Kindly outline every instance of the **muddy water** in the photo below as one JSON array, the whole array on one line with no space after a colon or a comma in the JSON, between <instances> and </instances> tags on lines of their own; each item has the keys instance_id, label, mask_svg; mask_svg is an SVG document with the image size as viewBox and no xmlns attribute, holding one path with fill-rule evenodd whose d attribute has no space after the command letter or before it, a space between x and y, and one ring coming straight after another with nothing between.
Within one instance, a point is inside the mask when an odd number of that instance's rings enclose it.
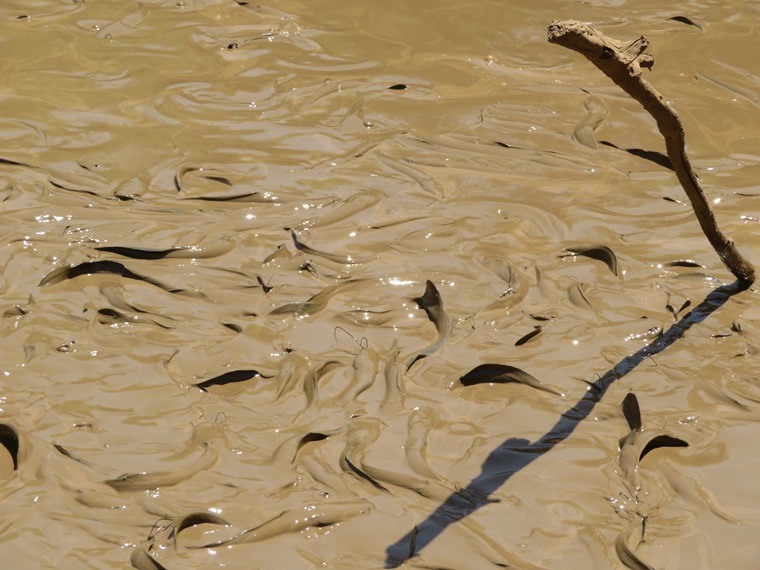
<instances>
[{"instance_id":1,"label":"muddy water","mask_svg":"<svg viewBox=\"0 0 760 570\"><path fill-rule=\"evenodd\" d=\"M749 2L688 2L663 10L659 2L403 2L67 1L3 2L0 137L2 216L0 467L0 554L14 568L593 568L757 568L760 507L756 445L760 395L757 365L760 314L754 289L727 296L718 288L732 279L706 243L662 154L665 149L651 119L580 56L545 42L545 28L553 18L589 20L617 39L648 35L657 64L649 77L683 116L692 160L723 224L748 257L758 263L760 68L756 57L760 12Z\"/></svg>"}]
</instances>

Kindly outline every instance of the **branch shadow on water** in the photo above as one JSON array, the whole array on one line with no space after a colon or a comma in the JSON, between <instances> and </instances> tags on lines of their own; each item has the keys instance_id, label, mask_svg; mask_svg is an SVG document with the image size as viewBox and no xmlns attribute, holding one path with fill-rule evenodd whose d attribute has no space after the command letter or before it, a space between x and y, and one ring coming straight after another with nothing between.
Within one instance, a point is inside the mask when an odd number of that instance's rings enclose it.
<instances>
[{"instance_id":1,"label":"branch shadow on water","mask_svg":"<svg viewBox=\"0 0 760 570\"><path fill-rule=\"evenodd\" d=\"M724 305L730 297L747 289L748 285L738 281L729 285L725 285L710 292L703 301L660 336L634 354L627 356L593 383L580 399L566 411L549 431L534 442L521 438L508 438L489 454L482 467L481 473L462 489L453 493L422 522L393 544L387 548L385 568L396 568L417 555L452 524L458 522L482 507L493 502L489 497L511 477L570 436L581 421L587 417L613 383L633 370L647 358L660 353L682 337L694 325L703 321L713 312Z\"/></svg>"}]
</instances>

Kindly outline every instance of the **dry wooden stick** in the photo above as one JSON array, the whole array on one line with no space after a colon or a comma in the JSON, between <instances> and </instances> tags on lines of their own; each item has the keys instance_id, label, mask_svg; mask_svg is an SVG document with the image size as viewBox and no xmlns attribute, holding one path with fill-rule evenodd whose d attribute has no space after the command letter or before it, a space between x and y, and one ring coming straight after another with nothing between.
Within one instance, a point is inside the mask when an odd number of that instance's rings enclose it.
<instances>
[{"instance_id":1,"label":"dry wooden stick","mask_svg":"<svg viewBox=\"0 0 760 570\"><path fill-rule=\"evenodd\" d=\"M577 21L554 21L548 28L548 41L576 51L583 55L649 112L656 121L658 128L665 140L667 153L675 172L691 203L702 230L722 261L738 280L749 286L755 279L754 267L737 250L733 242L725 236L719 227L686 153L684 130L679 117L662 96L642 78L642 68L652 69L654 58L644 51L648 48L648 40L642 36L630 42L620 42L604 35L591 26Z\"/></svg>"}]
</instances>

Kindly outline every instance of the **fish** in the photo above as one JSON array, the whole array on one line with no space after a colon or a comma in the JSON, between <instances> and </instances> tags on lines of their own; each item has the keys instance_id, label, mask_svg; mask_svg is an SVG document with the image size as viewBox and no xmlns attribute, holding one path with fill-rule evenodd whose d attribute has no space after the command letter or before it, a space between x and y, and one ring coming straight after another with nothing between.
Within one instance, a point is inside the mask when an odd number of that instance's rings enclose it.
<instances>
[{"instance_id":1,"label":"fish","mask_svg":"<svg viewBox=\"0 0 760 570\"><path fill-rule=\"evenodd\" d=\"M309 298L308 301L288 303L278 307L270 311L269 315L294 314L301 316L309 316L317 313L324 309L333 296L339 293L353 288L366 282L368 279L351 279L332 285L328 286L318 293Z\"/></svg>"},{"instance_id":2,"label":"fish","mask_svg":"<svg viewBox=\"0 0 760 570\"><path fill-rule=\"evenodd\" d=\"M369 482L377 489L385 492L389 492L387 488L361 468L361 458L367 448L379 438L382 425L379 420L359 419L349 424L347 432L347 442L339 461L341 468L348 473L352 472L361 478Z\"/></svg>"},{"instance_id":3,"label":"fish","mask_svg":"<svg viewBox=\"0 0 760 570\"><path fill-rule=\"evenodd\" d=\"M213 524L225 526L230 526L230 524L222 518L210 513L204 512L198 512L196 513L192 513L183 517L175 526L175 533L178 534L188 528L201 524Z\"/></svg>"},{"instance_id":4,"label":"fish","mask_svg":"<svg viewBox=\"0 0 760 570\"><path fill-rule=\"evenodd\" d=\"M303 436L298 441L296 453L305 445L312 442L328 439L329 435L324 433L316 432L310 432Z\"/></svg>"},{"instance_id":5,"label":"fish","mask_svg":"<svg viewBox=\"0 0 760 570\"><path fill-rule=\"evenodd\" d=\"M163 249L143 248L124 246L101 246L94 248L98 251L108 252L133 259L150 260L155 260L167 258L205 259L219 256L232 250L236 243L231 239L223 237L206 244L189 246L173 247Z\"/></svg>"},{"instance_id":6,"label":"fish","mask_svg":"<svg viewBox=\"0 0 760 570\"><path fill-rule=\"evenodd\" d=\"M649 435L644 433L639 404L636 395L630 392L624 399L621 405L622 410L631 431L619 441L620 451L619 458L621 477L626 480L634 486L639 464L646 455L655 449L662 447L689 447L688 442L666 433L656 433Z\"/></svg>"},{"instance_id":7,"label":"fish","mask_svg":"<svg viewBox=\"0 0 760 570\"><path fill-rule=\"evenodd\" d=\"M565 248L571 256L579 255L601 261L606 264L609 269L615 276L619 276L618 263L616 255L608 246L600 245L594 245L596 246L576 247ZM560 257L567 257L566 254Z\"/></svg>"},{"instance_id":8,"label":"fish","mask_svg":"<svg viewBox=\"0 0 760 570\"><path fill-rule=\"evenodd\" d=\"M689 447L689 443L679 438L671 436L667 434L660 434L650 439L643 448L639 456L639 461L641 461L647 454L655 449L662 447Z\"/></svg>"},{"instance_id":9,"label":"fish","mask_svg":"<svg viewBox=\"0 0 760 570\"><path fill-rule=\"evenodd\" d=\"M655 570L655 568L646 563L631 550L627 543L627 539L631 532L630 530L624 530L620 532L615 541L615 549L618 557L625 567L634 570ZM629 529L634 528L630 524Z\"/></svg>"},{"instance_id":10,"label":"fish","mask_svg":"<svg viewBox=\"0 0 760 570\"><path fill-rule=\"evenodd\" d=\"M208 392L208 388L215 386L219 386L249 380L257 376L264 377L259 371L252 369L247 369L243 370L237 370L228 372L193 385L205 392Z\"/></svg>"},{"instance_id":11,"label":"fish","mask_svg":"<svg viewBox=\"0 0 760 570\"><path fill-rule=\"evenodd\" d=\"M13 465L13 471L18 470L19 457L19 437L17 431L12 427L6 424L0 424L0 444L7 450L11 457Z\"/></svg>"},{"instance_id":12,"label":"fish","mask_svg":"<svg viewBox=\"0 0 760 570\"><path fill-rule=\"evenodd\" d=\"M538 335L542 332L542 326L534 326L534 330L524 335L519 339L515 342L515 346L520 346L528 342Z\"/></svg>"},{"instance_id":13,"label":"fish","mask_svg":"<svg viewBox=\"0 0 760 570\"><path fill-rule=\"evenodd\" d=\"M354 401L359 395L371 387L379 373L380 363L380 354L376 351L368 347L361 348L353 362L353 374L348 384L336 398L339 407L344 407L350 402Z\"/></svg>"},{"instance_id":14,"label":"fish","mask_svg":"<svg viewBox=\"0 0 760 570\"><path fill-rule=\"evenodd\" d=\"M241 544L250 544L288 533L295 533L311 527L324 527L343 522L358 515L367 514L370 510L371 506L369 502L364 500L349 500L307 505L298 508L288 509L259 525L242 531L229 539L206 544L197 548L211 548Z\"/></svg>"},{"instance_id":15,"label":"fish","mask_svg":"<svg viewBox=\"0 0 760 570\"><path fill-rule=\"evenodd\" d=\"M253 192L237 192L239 193L227 194L208 194L201 196L196 196L181 198L184 200L195 200L215 202L258 202L256 203L274 202L278 200L272 198L265 193Z\"/></svg>"},{"instance_id":16,"label":"fish","mask_svg":"<svg viewBox=\"0 0 760 570\"><path fill-rule=\"evenodd\" d=\"M413 299L420 309L424 310L428 318L435 326L438 333L438 339L433 343L409 359L406 368L407 372L417 361L426 357L440 349L450 337L452 330L452 322L444 307L443 301L438 290L430 280L427 280L424 294L420 297Z\"/></svg>"},{"instance_id":17,"label":"fish","mask_svg":"<svg viewBox=\"0 0 760 570\"><path fill-rule=\"evenodd\" d=\"M575 128L572 135L572 139L577 142L594 150L597 150L597 144L594 136L595 132L601 125L607 117L608 110L602 99L592 95L585 100L584 104L587 114L583 121Z\"/></svg>"},{"instance_id":18,"label":"fish","mask_svg":"<svg viewBox=\"0 0 760 570\"><path fill-rule=\"evenodd\" d=\"M425 478L371 466L366 464L362 464L363 471L363 475L368 478L375 486L383 490L388 491L386 487L380 484L379 481L398 487L404 488L416 493L420 496L442 502L447 501L453 492L453 488L447 487L437 480Z\"/></svg>"},{"instance_id":19,"label":"fish","mask_svg":"<svg viewBox=\"0 0 760 570\"><path fill-rule=\"evenodd\" d=\"M376 488L385 492L389 492L389 490L373 477L355 465L346 455L341 458L341 463L344 467L344 470L349 471L349 470L370 483Z\"/></svg>"},{"instance_id":20,"label":"fish","mask_svg":"<svg viewBox=\"0 0 760 570\"><path fill-rule=\"evenodd\" d=\"M128 247L112 246L105 246L101 247L96 247L95 250L113 253L134 259L153 260L163 259L173 252L180 251L181 248L155 249L145 249Z\"/></svg>"},{"instance_id":21,"label":"fish","mask_svg":"<svg viewBox=\"0 0 760 570\"><path fill-rule=\"evenodd\" d=\"M192 456L185 464L173 470L150 472L141 472L125 474L104 482L116 491L125 492L143 491L172 486L182 482L205 470L209 469L216 464L218 457L218 452L212 445L213 441L224 437L220 424L204 422L194 427L190 440L177 456ZM201 457L192 457L198 448L202 449Z\"/></svg>"},{"instance_id":22,"label":"fish","mask_svg":"<svg viewBox=\"0 0 760 570\"><path fill-rule=\"evenodd\" d=\"M377 258L375 256L363 256L361 257L348 254L347 255L331 253L315 249L305 244L298 239L298 235L295 230L291 230L291 236L296 248L301 251L308 254L318 256L333 262L346 265L353 265L367 263Z\"/></svg>"},{"instance_id":23,"label":"fish","mask_svg":"<svg viewBox=\"0 0 760 570\"><path fill-rule=\"evenodd\" d=\"M59 444L53 443L54 448L60 453L65 456L86 466L91 466L91 464L83 459L73 454Z\"/></svg>"},{"instance_id":24,"label":"fish","mask_svg":"<svg viewBox=\"0 0 760 570\"><path fill-rule=\"evenodd\" d=\"M122 264L114 261L105 260L85 262L75 265L67 265L57 268L46 275L39 283L39 287L58 283L68 279L73 279L80 276L101 273L118 275L125 278L141 281L151 284L164 290L170 292L177 292L177 291L151 278L133 272Z\"/></svg>"},{"instance_id":25,"label":"fish","mask_svg":"<svg viewBox=\"0 0 760 570\"><path fill-rule=\"evenodd\" d=\"M409 465L415 473L427 480L440 482L443 483L443 479L431 468L426 459L427 443L427 437L435 429L434 420L436 416L432 409L425 407L419 407L412 412L409 416L408 423L408 433L404 447L405 454Z\"/></svg>"},{"instance_id":26,"label":"fish","mask_svg":"<svg viewBox=\"0 0 760 570\"><path fill-rule=\"evenodd\" d=\"M401 370L399 366L399 361L400 351L398 347L398 340L395 339L389 351L384 367L383 373L385 382L385 392L380 408L395 404L401 401L402 397L401 378Z\"/></svg>"},{"instance_id":27,"label":"fish","mask_svg":"<svg viewBox=\"0 0 760 570\"><path fill-rule=\"evenodd\" d=\"M540 381L528 373L520 369L510 365L485 363L478 366L473 369L460 378L460 383L466 387L486 383L496 383L500 384L516 382L521 383L540 390L564 397L564 394L551 387L545 385Z\"/></svg>"},{"instance_id":28,"label":"fish","mask_svg":"<svg viewBox=\"0 0 760 570\"><path fill-rule=\"evenodd\" d=\"M218 458L218 452L209 446L200 457L193 460L191 464L171 471L142 472L125 474L104 482L115 490L123 492L130 492L150 490L166 487L171 487L189 479L200 472L211 468L216 462Z\"/></svg>"},{"instance_id":29,"label":"fish","mask_svg":"<svg viewBox=\"0 0 760 570\"><path fill-rule=\"evenodd\" d=\"M309 220L300 224L299 229L305 229L311 227L323 227L348 218L353 215L366 210L380 201L381 196L379 192L365 190L351 196L344 200L342 204L328 213L320 217Z\"/></svg>"},{"instance_id":30,"label":"fish","mask_svg":"<svg viewBox=\"0 0 760 570\"><path fill-rule=\"evenodd\" d=\"M696 27L701 30L703 30L703 26L687 17L683 16L676 16L668 18L668 19Z\"/></svg>"},{"instance_id":31,"label":"fish","mask_svg":"<svg viewBox=\"0 0 760 570\"><path fill-rule=\"evenodd\" d=\"M629 425L629 428L634 431L640 431L642 428L642 423L639 404L637 398L632 392L626 395L621 406L622 406L623 413Z\"/></svg>"},{"instance_id":32,"label":"fish","mask_svg":"<svg viewBox=\"0 0 760 570\"><path fill-rule=\"evenodd\" d=\"M741 86L724 81L716 77L709 76L697 71L696 76L698 78L704 79L717 85L728 91L741 96L756 104L760 103L760 96L753 90L742 87Z\"/></svg>"}]
</instances>

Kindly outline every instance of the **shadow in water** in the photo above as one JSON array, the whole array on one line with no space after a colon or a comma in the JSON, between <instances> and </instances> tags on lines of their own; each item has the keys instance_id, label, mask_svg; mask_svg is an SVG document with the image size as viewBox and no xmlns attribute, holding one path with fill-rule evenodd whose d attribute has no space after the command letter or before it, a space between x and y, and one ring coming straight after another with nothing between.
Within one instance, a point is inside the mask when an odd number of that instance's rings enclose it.
<instances>
[{"instance_id":1,"label":"shadow in water","mask_svg":"<svg viewBox=\"0 0 760 570\"><path fill-rule=\"evenodd\" d=\"M690 327L705 320L712 312L723 306L731 296L747 289L747 285L736 282L714 290L697 306L655 340L635 353L625 358L594 382L580 399L564 413L553 427L535 442L520 438L509 438L492 451L483 464L481 473L472 480L465 488L453 493L422 522L387 549L385 568L395 568L418 554L450 525L459 521L491 502L489 496L500 487L515 473L521 470L570 436L581 421L589 415L611 385L634 369L647 358L661 352L683 336Z\"/></svg>"}]
</instances>

